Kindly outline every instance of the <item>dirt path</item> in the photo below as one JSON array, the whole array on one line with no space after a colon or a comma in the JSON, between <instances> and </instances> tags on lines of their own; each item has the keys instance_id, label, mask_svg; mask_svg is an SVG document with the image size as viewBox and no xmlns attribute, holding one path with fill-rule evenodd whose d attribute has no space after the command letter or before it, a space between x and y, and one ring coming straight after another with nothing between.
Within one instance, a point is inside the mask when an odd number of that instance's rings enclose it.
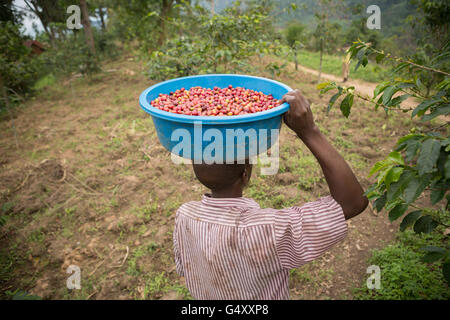
<instances>
[{"instance_id":1,"label":"dirt path","mask_svg":"<svg viewBox=\"0 0 450 320\"><path fill-rule=\"evenodd\" d=\"M339 84L342 84L348 87L353 85L359 93L369 96L373 96L373 92L377 84L368 82L362 80L356 79L351 79L344 83L342 81L342 77L335 76L330 74L322 73L321 76L321 82L325 82L323 80L333 81ZM298 66L299 70L303 72L311 74L317 77L319 76L319 71L299 65Z\"/></svg>"},{"instance_id":2,"label":"dirt path","mask_svg":"<svg viewBox=\"0 0 450 320\"><path fill-rule=\"evenodd\" d=\"M347 82L343 83L342 78L331 74L321 73L321 82L329 81L336 82L336 83L347 87L354 86L356 91L362 95L371 98L373 97L373 93L378 83L373 83L365 81L358 79L352 79L350 78ZM319 75L319 71L300 65L298 65L299 71L313 75L317 78ZM410 108L418 105L415 99L410 98L402 103L402 106ZM295 66L295 63L290 63L291 67Z\"/></svg>"}]
</instances>

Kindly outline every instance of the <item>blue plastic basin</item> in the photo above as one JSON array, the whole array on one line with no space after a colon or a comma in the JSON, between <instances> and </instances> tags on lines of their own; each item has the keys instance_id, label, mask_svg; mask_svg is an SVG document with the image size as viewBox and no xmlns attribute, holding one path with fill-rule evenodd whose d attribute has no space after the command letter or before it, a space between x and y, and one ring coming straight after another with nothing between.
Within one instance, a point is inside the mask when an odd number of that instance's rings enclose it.
<instances>
[{"instance_id":1,"label":"blue plastic basin","mask_svg":"<svg viewBox=\"0 0 450 320\"><path fill-rule=\"evenodd\" d=\"M232 158L236 161L256 155L251 143L257 146L256 154L263 153L276 142L284 113L289 109L289 105L285 103L272 109L258 113L236 116L196 116L182 115L161 110L151 106L150 102L157 98L159 94L167 94L183 87L187 90L196 86L207 88L234 86L260 91L266 94L272 94L275 99L281 99L283 95L292 89L286 85L276 81L264 78L244 75L216 74L178 78L153 85L141 93L139 100L141 108L151 115L161 144L169 151L181 157L197 161L216 162L219 156L228 161ZM218 134L222 135L221 139L216 138ZM245 155L240 151L245 150Z\"/></svg>"}]
</instances>

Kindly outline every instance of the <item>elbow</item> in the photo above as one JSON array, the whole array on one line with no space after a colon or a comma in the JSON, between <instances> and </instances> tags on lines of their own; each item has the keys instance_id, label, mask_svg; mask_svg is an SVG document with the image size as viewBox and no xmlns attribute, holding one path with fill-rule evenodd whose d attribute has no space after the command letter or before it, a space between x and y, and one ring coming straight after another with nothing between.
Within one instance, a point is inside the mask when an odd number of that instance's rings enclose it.
<instances>
[{"instance_id":1,"label":"elbow","mask_svg":"<svg viewBox=\"0 0 450 320\"><path fill-rule=\"evenodd\" d=\"M358 200L353 202L348 208L344 209L344 213L346 220L350 219L358 215L363 212L367 207L369 203L367 197L363 196L358 199Z\"/></svg>"},{"instance_id":2,"label":"elbow","mask_svg":"<svg viewBox=\"0 0 450 320\"><path fill-rule=\"evenodd\" d=\"M359 214L365 211L365 210L368 206L369 205L369 201L367 197L366 196L362 196L362 197L358 213L356 214Z\"/></svg>"}]
</instances>

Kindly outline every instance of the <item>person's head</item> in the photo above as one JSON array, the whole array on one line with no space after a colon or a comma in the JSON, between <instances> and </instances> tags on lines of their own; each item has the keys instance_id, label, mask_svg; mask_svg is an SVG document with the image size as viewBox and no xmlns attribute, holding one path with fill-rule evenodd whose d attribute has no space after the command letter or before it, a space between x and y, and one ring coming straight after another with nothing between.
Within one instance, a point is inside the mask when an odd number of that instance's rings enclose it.
<instances>
[{"instance_id":1,"label":"person's head","mask_svg":"<svg viewBox=\"0 0 450 320\"><path fill-rule=\"evenodd\" d=\"M239 164L193 164L194 173L199 181L205 186L211 190L214 195L214 193L237 194L242 193L243 188L248 184L251 176L252 169L252 165L248 163L244 164Z\"/></svg>"}]
</instances>

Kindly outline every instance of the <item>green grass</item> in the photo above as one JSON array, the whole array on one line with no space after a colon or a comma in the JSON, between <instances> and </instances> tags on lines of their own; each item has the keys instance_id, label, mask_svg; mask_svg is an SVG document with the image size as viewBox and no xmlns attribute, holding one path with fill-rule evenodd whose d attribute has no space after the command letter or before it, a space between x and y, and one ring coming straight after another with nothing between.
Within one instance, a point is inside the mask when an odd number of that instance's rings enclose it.
<instances>
[{"instance_id":1,"label":"green grass","mask_svg":"<svg viewBox=\"0 0 450 320\"><path fill-rule=\"evenodd\" d=\"M350 79L359 79L370 82L380 82L385 79L388 71L385 67L370 63L366 68L360 67L356 72L354 71L356 63L351 61L350 72ZM342 65L343 57L325 54L323 56L323 62L322 71L325 73L341 77L342 75ZM300 50L298 54L298 60L299 64L308 68L319 70L320 60L320 53Z\"/></svg>"},{"instance_id":2,"label":"green grass","mask_svg":"<svg viewBox=\"0 0 450 320\"><path fill-rule=\"evenodd\" d=\"M398 241L379 250L374 250L368 264L380 266L381 272L381 288L371 290L367 288L364 282L360 288L355 289L355 299L374 300L423 300L427 299L438 300L448 300L450 297L450 290L443 277L442 272L441 263L437 262L431 264L420 261L425 252L420 250L421 247L432 245L440 246L444 236L436 233L429 235L417 235L410 231L398 233Z\"/></svg>"},{"instance_id":3,"label":"green grass","mask_svg":"<svg viewBox=\"0 0 450 320\"><path fill-rule=\"evenodd\" d=\"M158 244L152 242L152 243L144 245L142 245L136 248L133 252L128 262L128 267L126 272L128 275L135 276L139 276L142 272L138 265L138 260L145 255L150 255L158 248Z\"/></svg>"},{"instance_id":4,"label":"green grass","mask_svg":"<svg viewBox=\"0 0 450 320\"><path fill-rule=\"evenodd\" d=\"M48 74L36 81L36 82L34 85L34 89L36 90L40 90L44 88L52 85L55 84L56 80L55 76L52 74Z\"/></svg>"}]
</instances>

